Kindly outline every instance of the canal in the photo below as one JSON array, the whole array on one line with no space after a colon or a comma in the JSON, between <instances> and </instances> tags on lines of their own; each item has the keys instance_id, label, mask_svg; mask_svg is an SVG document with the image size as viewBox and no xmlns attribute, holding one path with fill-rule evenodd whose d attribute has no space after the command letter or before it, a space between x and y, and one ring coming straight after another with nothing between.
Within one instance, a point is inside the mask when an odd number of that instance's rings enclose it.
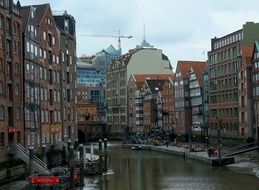
<instances>
[{"instance_id":1,"label":"canal","mask_svg":"<svg viewBox=\"0 0 259 190\"><path fill-rule=\"evenodd\" d=\"M149 151L139 151L127 149L124 149L118 146L114 146L108 151L109 162L109 166L112 170L109 175L98 176L94 177L86 177L84 190L161 190L259 190L259 179L253 176L235 173L223 167L213 167L201 162L190 160L185 160L181 157L168 154Z\"/></svg>"}]
</instances>

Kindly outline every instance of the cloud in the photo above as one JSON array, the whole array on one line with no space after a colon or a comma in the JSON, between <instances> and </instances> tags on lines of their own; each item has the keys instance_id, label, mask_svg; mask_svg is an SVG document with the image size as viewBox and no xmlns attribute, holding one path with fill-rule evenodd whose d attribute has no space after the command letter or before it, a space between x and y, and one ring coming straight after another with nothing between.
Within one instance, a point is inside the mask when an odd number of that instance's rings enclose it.
<instances>
[{"instance_id":1,"label":"cloud","mask_svg":"<svg viewBox=\"0 0 259 190\"><path fill-rule=\"evenodd\" d=\"M124 52L133 48L142 41L144 35L143 28L144 22L146 27L146 39L157 47L163 49L163 51L171 60L171 62L175 62L180 59L205 59L201 52L210 50L210 40L215 36L219 37L240 29L246 21L251 21L258 22L259 18L258 9L259 5L259 1L255 0L248 1L246 0L229 0L225 1L213 0L206 1L202 0L108 0L77 0L73 1L69 0L56 0L50 2L53 10L67 10L69 14L72 14L76 20L78 55L85 54L93 54L104 48L112 44L117 48L117 40L113 38L93 38L80 36L80 34L104 34L117 35L119 29L122 35L132 35L133 39L122 39L122 47ZM23 0L20 4L37 4L47 2L44 0Z\"/></svg>"}]
</instances>

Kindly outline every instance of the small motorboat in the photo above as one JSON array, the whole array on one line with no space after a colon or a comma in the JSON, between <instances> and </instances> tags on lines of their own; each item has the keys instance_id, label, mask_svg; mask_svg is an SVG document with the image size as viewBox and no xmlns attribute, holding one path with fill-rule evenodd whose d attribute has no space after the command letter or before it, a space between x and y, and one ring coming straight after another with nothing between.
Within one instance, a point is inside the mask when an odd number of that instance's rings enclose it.
<instances>
[{"instance_id":1,"label":"small motorboat","mask_svg":"<svg viewBox=\"0 0 259 190\"><path fill-rule=\"evenodd\" d=\"M132 146L131 149L134 150L142 150L144 148L140 145L135 145L137 146Z\"/></svg>"}]
</instances>

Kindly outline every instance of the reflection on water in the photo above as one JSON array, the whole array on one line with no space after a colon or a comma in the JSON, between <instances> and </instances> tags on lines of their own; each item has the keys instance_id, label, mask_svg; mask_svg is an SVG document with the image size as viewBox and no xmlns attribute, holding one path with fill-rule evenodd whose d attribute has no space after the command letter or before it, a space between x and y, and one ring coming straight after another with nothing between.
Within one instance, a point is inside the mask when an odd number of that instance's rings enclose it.
<instances>
[{"instance_id":1,"label":"reflection on water","mask_svg":"<svg viewBox=\"0 0 259 190\"><path fill-rule=\"evenodd\" d=\"M136 151L127 149L123 149L119 147L113 147L111 151L109 151L108 155L110 159L109 166L114 172L113 174L93 177L85 177L85 183L86 185L84 189L91 190L161 190L169 190L173 189L182 190L259 190L259 179L253 176L245 175L241 175L230 171L225 168L215 168L202 163L189 160L184 161L181 157L172 156L172 155L146 151Z\"/></svg>"}]
</instances>

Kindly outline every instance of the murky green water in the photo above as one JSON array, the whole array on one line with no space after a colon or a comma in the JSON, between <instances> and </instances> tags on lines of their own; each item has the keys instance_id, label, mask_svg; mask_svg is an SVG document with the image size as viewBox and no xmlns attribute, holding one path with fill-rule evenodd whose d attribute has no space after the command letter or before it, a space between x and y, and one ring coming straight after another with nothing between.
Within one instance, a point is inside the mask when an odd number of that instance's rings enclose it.
<instances>
[{"instance_id":1,"label":"murky green water","mask_svg":"<svg viewBox=\"0 0 259 190\"><path fill-rule=\"evenodd\" d=\"M90 177L85 178L86 185L83 189L88 190L163 190L238 190L259 190L259 178L252 176L242 174L238 174L228 170L227 168L215 168L200 162L189 160L184 161L183 158L167 154L147 151L136 151L127 149L123 149L119 147L113 147L108 154L110 160L109 164L114 173L109 175Z\"/></svg>"}]
</instances>

